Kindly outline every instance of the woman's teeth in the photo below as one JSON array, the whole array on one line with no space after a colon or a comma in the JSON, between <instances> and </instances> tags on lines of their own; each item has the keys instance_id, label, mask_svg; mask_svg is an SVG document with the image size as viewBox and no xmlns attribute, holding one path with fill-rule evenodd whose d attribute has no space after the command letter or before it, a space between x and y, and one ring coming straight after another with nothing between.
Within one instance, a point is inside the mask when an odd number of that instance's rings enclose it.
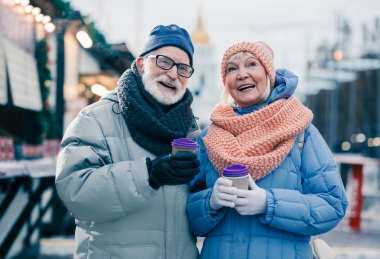
<instances>
[{"instance_id":1,"label":"woman's teeth","mask_svg":"<svg viewBox=\"0 0 380 259\"><path fill-rule=\"evenodd\" d=\"M239 91L243 91L249 89L249 88L253 88L256 86L254 85L246 85L244 86L240 86L242 87L238 88Z\"/></svg>"}]
</instances>

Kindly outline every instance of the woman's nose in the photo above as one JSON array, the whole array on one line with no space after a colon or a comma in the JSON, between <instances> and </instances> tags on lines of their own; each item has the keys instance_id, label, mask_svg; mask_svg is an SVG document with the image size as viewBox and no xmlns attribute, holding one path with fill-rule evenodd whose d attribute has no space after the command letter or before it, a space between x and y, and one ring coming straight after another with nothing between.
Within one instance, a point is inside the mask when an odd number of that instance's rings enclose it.
<instances>
[{"instance_id":1,"label":"woman's nose","mask_svg":"<svg viewBox=\"0 0 380 259\"><path fill-rule=\"evenodd\" d=\"M242 69L238 71L237 75L237 79L244 79L248 77L248 75L247 71L246 71L243 69Z\"/></svg>"}]
</instances>

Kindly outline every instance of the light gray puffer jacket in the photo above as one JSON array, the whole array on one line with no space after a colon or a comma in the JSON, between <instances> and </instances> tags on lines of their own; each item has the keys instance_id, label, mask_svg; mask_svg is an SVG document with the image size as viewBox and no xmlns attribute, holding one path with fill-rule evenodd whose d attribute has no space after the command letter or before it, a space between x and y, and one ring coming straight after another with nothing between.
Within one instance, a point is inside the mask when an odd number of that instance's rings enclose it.
<instances>
[{"instance_id":1,"label":"light gray puffer jacket","mask_svg":"<svg viewBox=\"0 0 380 259\"><path fill-rule=\"evenodd\" d=\"M115 91L81 111L65 132L57 162L56 185L59 195L68 209L76 219L75 247L74 258L98 259L111 258L177 259L182 258L195 259L199 256L195 237L191 234L186 211L188 192L188 185L165 186L155 190L149 186L146 162L146 157L155 158L156 156L138 145L131 137L123 116L115 113L120 111ZM194 139L199 132L193 132L188 137Z\"/></svg>"}]
</instances>

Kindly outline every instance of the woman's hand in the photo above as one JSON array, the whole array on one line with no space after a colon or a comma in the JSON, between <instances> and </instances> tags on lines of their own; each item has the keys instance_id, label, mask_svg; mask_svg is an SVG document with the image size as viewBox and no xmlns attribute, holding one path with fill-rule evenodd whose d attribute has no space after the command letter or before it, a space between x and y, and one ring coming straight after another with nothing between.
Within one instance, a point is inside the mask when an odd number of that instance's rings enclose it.
<instances>
[{"instance_id":1,"label":"woman's hand","mask_svg":"<svg viewBox=\"0 0 380 259\"><path fill-rule=\"evenodd\" d=\"M267 211L266 190L263 189L257 186L249 174L249 186L252 190L237 190L237 198L235 201L235 208L239 214L244 215L251 215L262 214Z\"/></svg>"},{"instance_id":2,"label":"woman's hand","mask_svg":"<svg viewBox=\"0 0 380 259\"><path fill-rule=\"evenodd\" d=\"M233 187L232 186L232 181L228 179L220 177L215 183L214 186L210 199L210 205L212 209L216 211L220 209L220 208L224 206L233 208L235 205L235 201L237 197L236 192L237 194L237 188Z\"/></svg>"}]
</instances>

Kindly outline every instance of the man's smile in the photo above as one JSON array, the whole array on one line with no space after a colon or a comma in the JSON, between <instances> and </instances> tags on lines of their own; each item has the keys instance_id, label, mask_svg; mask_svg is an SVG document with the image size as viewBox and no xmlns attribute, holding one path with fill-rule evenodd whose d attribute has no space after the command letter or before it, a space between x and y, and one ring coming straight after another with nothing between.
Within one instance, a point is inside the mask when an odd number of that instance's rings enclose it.
<instances>
[{"instance_id":1,"label":"man's smile","mask_svg":"<svg viewBox=\"0 0 380 259\"><path fill-rule=\"evenodd\" d=\"M173 90L177 89L176 88L176 87L171 85L167 83L165 83L161 81L157 82L159 83L164 86L164 87L169 88Z\"/></svg>"}]
</instances>

